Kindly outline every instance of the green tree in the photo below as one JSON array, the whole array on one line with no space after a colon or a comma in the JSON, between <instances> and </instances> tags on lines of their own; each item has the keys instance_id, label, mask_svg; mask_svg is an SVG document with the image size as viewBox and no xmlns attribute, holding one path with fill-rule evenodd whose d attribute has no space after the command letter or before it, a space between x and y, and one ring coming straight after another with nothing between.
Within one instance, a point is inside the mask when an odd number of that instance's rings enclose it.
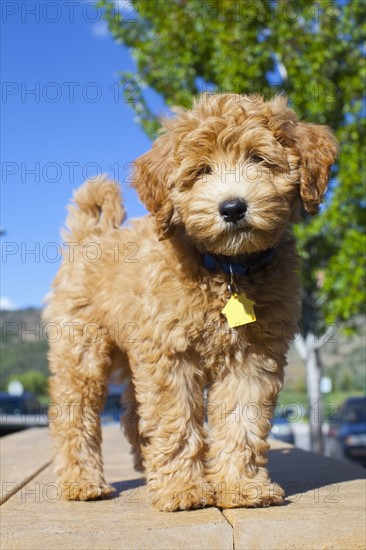
<instances>
[{"instance_id":1,"label":"green tree","mask_svg":"<svg viewBox=\"0 0 366 550\"><path fill-rule=\"evenodd\" d=\"M303 261L303 320L296 346L306 364L309 402L320 407L319 383L321 374L319 351L328 339L336 336L339 323L352 328L352 318L364 308L363 279L365 271L365 204L363 179L364 171L363 93L365 70L364 26L366 6L362 0L347 0L338 2L298 0L294 2L258 0L132 0L123 10L117 9L122 5L109 0L102 0L100 4L115 38L130 49L136 63L136 74L122 73L127 102L130 98L137 120L150 137L154 137L159 126L158 119L146 100L145 88L151 87L161 96L167 106L178 105L189 107L194 96L205 91L248 93L260 93L269 98L275 93L286 92L293 108L304 120L330 125L335 131L341 146L339 161L335 168L322 214L314 218L304 214L303 221L295 228ZM311 438L314 450L321 450L321 418L311 414Z\"/></svg>"}]
</instances>

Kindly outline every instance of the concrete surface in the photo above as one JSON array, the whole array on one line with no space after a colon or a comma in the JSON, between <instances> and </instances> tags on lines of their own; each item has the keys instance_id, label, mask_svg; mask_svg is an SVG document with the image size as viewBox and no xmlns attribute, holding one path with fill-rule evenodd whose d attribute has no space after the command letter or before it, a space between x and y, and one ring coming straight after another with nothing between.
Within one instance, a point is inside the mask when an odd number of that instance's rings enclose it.
<instances>
[{"instance_id":1,"label":"concrete surface","mask_svg":"<svg viewBox=\"0 0 366 550\"><path fill-rule=\"evenodd\" d=\"M51 456L47 429L37 428L0 439L1 453L3 504L1 510L1 549L42 549L160 549L215 549L266 550L289 549L366 549L365 524L365 485L363 469L304 451L273 440L269 463L273 480L280 483L286 489L286 505L264 509L237 509L222 511L214 507L195 511L170 513L154 512L149 505L143 479L133 470L127 444L116 425L104 429L104 452L106 477L117 489L116 497L109 500L90 502L64 502L60 500L52 469L48 464Z\"/></svg>"},{"instance_id":2,"label":"concrete surface","mask_svg":"<svg viewBox=\"0 0 366 550\"><path fill-rule=\"evenodd\" d=\"M44 469L52 461L52 454L50 442L47 436L48 430L35 428L6 436L0 439L1 460L0 465L0 476L1 480L0 491L0 504L6 500L14 493L20 490L20 488L30 480L34 478L36 474Z\"/></svg>"}]
</instances>

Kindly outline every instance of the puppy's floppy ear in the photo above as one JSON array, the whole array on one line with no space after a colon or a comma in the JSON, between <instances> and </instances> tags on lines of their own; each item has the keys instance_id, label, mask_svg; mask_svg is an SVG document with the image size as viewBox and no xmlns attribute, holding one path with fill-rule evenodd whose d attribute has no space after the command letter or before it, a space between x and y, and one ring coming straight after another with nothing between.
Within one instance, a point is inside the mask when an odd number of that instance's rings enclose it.
<instances>
[{"instance_id":1,"label":"puppy's floppy ear","mask_svg":"<svg viewBox=\"0 0 366 550\"><path fill-rule=\"evenodd\" d=\"M139 157L134 163L133 186L137 191L140 199L155 217L158 232L160 240L170 237L174 230L171 222L174 212L174 208L170 198L170 192L168 180L172 170L172 142L166 134L162 134L154 143L151 150Z\"/></svg>"},{"instance_id":2,"label":"puppy's floppy ear","mask_svg":"<svg viewBox=\"0 0 366 550\"><path fill-rule=\"evenodd\" d=\"M334 162L338 154L338 145L332 131L326 126L311 124L301 122L297 124L295 131L296 139L296 146L300 159L300 193L302 201L307 212L311 214L317 214L328 184L331 166Z\"/></svg>"}]
</instances>

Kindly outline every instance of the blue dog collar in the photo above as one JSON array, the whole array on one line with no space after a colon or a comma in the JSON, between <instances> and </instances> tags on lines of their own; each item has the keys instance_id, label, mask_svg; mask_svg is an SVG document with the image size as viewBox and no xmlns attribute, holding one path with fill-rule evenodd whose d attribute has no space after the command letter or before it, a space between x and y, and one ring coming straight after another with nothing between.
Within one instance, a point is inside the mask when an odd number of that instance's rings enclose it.
<instances>
[{"instance_id":1,"label":"blue dog collar","mask_svg":"<svg viewBox=\"0 0 366 550\"><path fill-rule=\"evenodd\" d=\"M250 254L246 256L246 258L242 260L237 259L237 257L227 256L220 256L211 254L207 252L203 254L203 264L206 269L215 272L220 271L226 274L231 274L242 277L259 272L267 266L271 264L274 256L274 248L270 248L262 252Z\"/></svg>"}]
</instances>

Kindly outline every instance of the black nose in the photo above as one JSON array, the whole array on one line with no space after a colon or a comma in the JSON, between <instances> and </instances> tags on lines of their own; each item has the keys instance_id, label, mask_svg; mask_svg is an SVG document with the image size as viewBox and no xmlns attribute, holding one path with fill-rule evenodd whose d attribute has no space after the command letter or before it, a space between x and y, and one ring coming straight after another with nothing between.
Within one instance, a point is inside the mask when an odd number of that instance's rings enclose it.
<instances>
[{"instance_id":1,"label":"black nose","mask_svg":"<svg viewBox=\"0 0 366 550\"><path fill-rule=\"evenodd\" d=\"M238 199L233 199L222 202L219 206L219 210L220 214L226 222L230 222L235 223L243 219L247 210L247 204L244 200L236 198Z\"/></svg>"}]
</instances>

